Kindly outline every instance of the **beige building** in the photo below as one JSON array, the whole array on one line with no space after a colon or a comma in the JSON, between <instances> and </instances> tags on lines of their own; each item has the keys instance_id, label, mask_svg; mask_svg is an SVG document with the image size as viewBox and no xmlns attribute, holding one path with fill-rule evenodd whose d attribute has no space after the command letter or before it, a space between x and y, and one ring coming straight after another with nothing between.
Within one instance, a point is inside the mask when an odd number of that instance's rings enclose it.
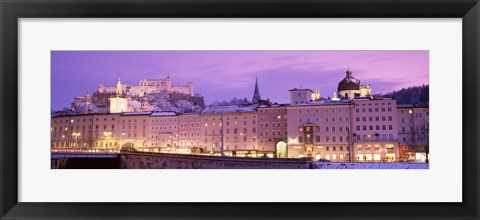
<instances>
[{"instance_id":1,"label":"beige building","mask_svg":"<svg viewBox=\"0 0 480 220\"><path fill-rule=\"evenodd\" d=\"M429 136L429 107L422 107L411 105L399 105L397 109L398 125L398 132L400 146L399 147L400 160L411 162L426 162L428 154Z\"/></svg>"},{"instance_id":2,"label":"beige building","mask_svg":"<svg viewBox=\"0 0 480 220\"><path fill-rule=\"evenodd\" d=\"M269 152L267 156L273 157L274 155L270 155L269 156L270 152L275 152L275 157L282 158L287 157L287 105L275 105L267 106L263 105L257 109L258 119L258 142L259 150L266 152Z\"/></svg>"},{"instance_id":3,"label":"beige building","mask_svg":"<svg viewBox=\"0 0 480 220\"><path fill-rule=\"evenodd\" d=\"M178 140L179 136L178 129L178 115L174 112L155 112L151 114L150 121L151 127L150 132L151 130L150 137L150 149L153 151L175 151L176 148L178 148Z\"/></svg>"},{"instance_id":4,"label":"beige building","mask_svg":"<svg viewBox=\"0 0 480 220\"><path fill-rule=\"evenodd\" d=\"M201 134L201 128L200 124L201 122L200 118L200 114L196 113L192 113L188 114L183 114L178 116L179 122L179 129L178 133L179 135L178 142L179 140L179 145L178 149L186 153L190 153L192 148L200 148Z\"/></svg>"},{"instance_id":5,"label":"beige building","mask_svg":"<svg viewBox=\"0 0 480 220\"><path fill-rule=\"evenodd\" d=\"M146 149L149 145L149 138L151 134L151 130L150 129L151 125L151 121L150 116L151 112L128 112L120 115L119 128L119 132L114 131L115 138L119 137L118 142L120 147L126 146L131 147L135 147L138 149Z\"/></svg>"},{"instance_id":6,"label":"beige building","mask_svg":"<svg viewBox=\"0 0 480 220\"><path fill-rule=\"evenodd\" d=\"M79 115L75 116L67 116L53 117L51 120L51 148L71 148L76 147L91 148L93 144L92 139L93 141L93 115Z\"/></svg>"},{"instance_id":7,"label":"beige building","mask_svg":"<svg viewBox=\"0 0 480 220\"><path fill-rule=\"evenodd\" d=\"M395 161L399 159L398 146L398 133L397 120L396 103L395 99L385 98L374 99L370 98L353 99L352 122L353 144L354 160L359 161Z\"/></svg>"},{"instance_id":8,"label":"beige building","mask_svg":"<svg viewBox=\"0 0 480 220\"><path fill-rule=\"evenodd\" d=\"M290 104L293 105L297 105L306 104L312 101L312 94L314 94L314 91L310 89L302 88L295 88L290 90L289 89L290 95Z\"/></svg>"},{"instance_id":9,"label":"beige building","mask_svg":"<svg viewBox=\"0 0 480 220\"><path fill-rule=\"evenodd\" d=\"M348 161L349 155L348 130L350 126L350 101L323 101L321 102L313 102L307 105L301 105L297 106L293 105L287 108L288 140L288 150L287 154L289 158L308 157L312 157L317 160L322 159L333 161Z\"/></svg>"},{"instance_id":10,"label":"beige building","mask_svg":"<svg viewBox=\"0 0 480 220\"><path fill-rule=\"evenodd\" d=\"M258 124L256 108L258 107L258 104L248 104L244 105L212 106L206 108L201 114L202 138L202 148L206 151L216 154L221 153L222 147L222 132L223 134L223 150L225 155L230 156L249 156L253 157L262 156L267 153L258 148L258 127L257 129Z\"/></svg>"}]
</instances>

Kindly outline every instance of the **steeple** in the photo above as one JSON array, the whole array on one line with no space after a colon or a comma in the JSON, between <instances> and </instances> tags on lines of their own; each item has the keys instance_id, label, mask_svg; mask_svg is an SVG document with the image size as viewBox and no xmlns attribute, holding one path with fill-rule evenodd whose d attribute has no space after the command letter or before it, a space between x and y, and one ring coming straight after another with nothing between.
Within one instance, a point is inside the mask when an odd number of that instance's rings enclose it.
<instances>
[{"instance_id":1,"label":"steeple","mask_svg":"<svg viewBox=\"0 0 480 220\"><path fill-rule=\"evenodd\" d=\"M121 96L123 94L121 80L120 82L120 77L119 75L117 84L116 89L116 94L117 96Z\"/></svg>"},{"instance_id":2,"label":"steeple","mask_svg":"<svg viewBox=\"0 0 480 220\"><path fill-rule=\"evenodd\" d=\"M253 96L252 101L253 103L257 103L261 98L258 85L258 78L256 78L255 87Z\"/></svg>"}]
</instances>

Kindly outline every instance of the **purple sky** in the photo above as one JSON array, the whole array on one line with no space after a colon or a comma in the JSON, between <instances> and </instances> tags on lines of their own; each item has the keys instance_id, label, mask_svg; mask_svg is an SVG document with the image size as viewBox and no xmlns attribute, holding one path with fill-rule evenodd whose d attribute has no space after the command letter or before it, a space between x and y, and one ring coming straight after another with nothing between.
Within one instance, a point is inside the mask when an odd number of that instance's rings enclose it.
<instances>
[{"instance_id":1,"label":"purple sky","mask_svg":"<svg viewBox=\"0 0 480 220\"><path fill-rule=\"evenodd\" d=\"M98 84L112 85L116 84L119 73L123 82L127 81L131 85L138 85L138 81L145 78L160 79L170 76L173 83L182 85L189 81L194 82L194 91L204 95L206 104L216 100L229 100L234 97L251 99L254 89L255 77L258 76L260 92L263 99L269 98L273 102L285 103L289 101L288 90L297 87L309 88L314 89L319 88L322 97L331 97L337 86L339 81L344 78L346 69L350 67L354 77L360 80L362 84L370 83L374 94L387 92L400 89L404 87L420 85L429 83L429 51L424 51L51 51L52 91L52 109L59 109L69 106L75 96L81 96L98 89Z\"/></svg>"}]
</instances>

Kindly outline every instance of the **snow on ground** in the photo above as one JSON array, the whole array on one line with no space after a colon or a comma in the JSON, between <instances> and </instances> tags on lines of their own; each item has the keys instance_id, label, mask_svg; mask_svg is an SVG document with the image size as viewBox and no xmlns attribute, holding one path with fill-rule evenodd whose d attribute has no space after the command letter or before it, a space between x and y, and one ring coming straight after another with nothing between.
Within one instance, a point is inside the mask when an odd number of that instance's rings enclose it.
<instances>
[{"instance_id":1,"label":"snow on ground","mask_svg":"<svg viewBox=\"0 0 480 220\"><path fill-rule=\"evenodd\" d=\"M390 163L388 162L384 163L376 162L378 163L372 162L364 162L358 163L360 162L354 163L355 162L350 163L338 162L314 162L314 165L315 169L427 169L429 168L429 164L423 163Z\"/></svg>"}]
</instances>

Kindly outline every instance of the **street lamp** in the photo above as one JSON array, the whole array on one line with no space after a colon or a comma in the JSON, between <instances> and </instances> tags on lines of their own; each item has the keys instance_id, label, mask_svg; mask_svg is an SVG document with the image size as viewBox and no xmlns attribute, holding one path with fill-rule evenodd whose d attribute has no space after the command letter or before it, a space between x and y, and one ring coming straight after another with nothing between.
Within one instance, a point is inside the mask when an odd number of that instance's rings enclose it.
<instances>
[{"instance_id":1,"label":"street lamp","mask_svg":"<svg viewBox=\"0 0 480 220\"><path fill-rule=\"evenodd\" d=\"M75 137L75 141L74 146L75 148L77 146L77 142L78 138L81 134L80 132L73 132L72 135L73 136Z\"/></svg>"},{"instance_id":2,"label":"street lamp","mask_svg":"<svg viewBox=\"0 0 480 220\"><path fill-rule=\"evenodd\" d=\"M105 149L108 150L108 139L111 135L113 133L104 131L104 133L103 133L105 137L106 141L106 145Z\"/></svg>"}]
</instances>

